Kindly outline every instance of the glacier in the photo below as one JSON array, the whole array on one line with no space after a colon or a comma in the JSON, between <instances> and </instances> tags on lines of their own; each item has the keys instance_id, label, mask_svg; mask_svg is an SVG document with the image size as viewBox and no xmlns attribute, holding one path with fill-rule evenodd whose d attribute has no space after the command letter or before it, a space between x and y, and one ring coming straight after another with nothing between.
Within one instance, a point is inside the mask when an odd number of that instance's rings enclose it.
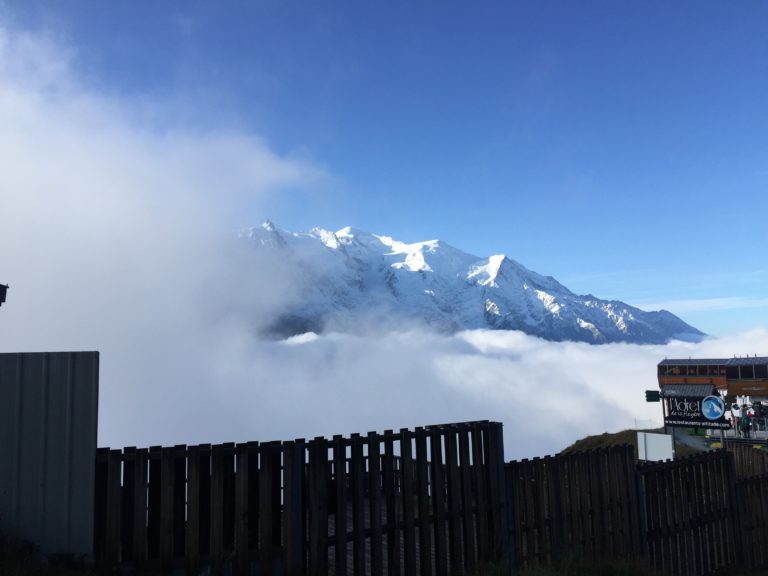
<instances>
[{"instance_id":1,"label":"glacier","mask_svg":"<svg viewBox=\"0 0 768 576\"><path fill-rule=\"evenodd\" d=\"M575 294L551 276L542 276L502 253L483 258L467 253L439 240L408 243L350 227L333 232L318 227L304 233L280 230L268 221L261 225L241 231L240 238L251 243L254 250L270 250L291 266L302 287L299 299L279 312L278 319L268 328L271 334L282 337L327 330L355 331L362 323L385 324L387 328L424 324L434 330L448 332L473 329L516 330L551 341L575 341L599 344L618 342L661 345L672 340L700 341L707 335L667 311L645 311L622 302Z\"/></svg>"}]
</instances>

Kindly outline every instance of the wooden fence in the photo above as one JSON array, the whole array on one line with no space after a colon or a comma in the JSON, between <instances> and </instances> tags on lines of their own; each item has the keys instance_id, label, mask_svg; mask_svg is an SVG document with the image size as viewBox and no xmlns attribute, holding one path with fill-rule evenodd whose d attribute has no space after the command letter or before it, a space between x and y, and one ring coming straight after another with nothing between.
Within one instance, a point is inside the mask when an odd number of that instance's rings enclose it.
<instances>
[{"instance_id":1,"label":"wooden fence","mask_svg":"<svg viewBox=\"0 0 768 576\"><path fill-rule=\"evenodd\" d=\"M482 421L361 435L280 442L100 450L97 457L95 548L100 565L165 569L184 567L192 575L209 566L212 573L277 574L437 576L471 573L477 565L508 560L515 568L551 564L563 559L616 557L644 559L661 574L691 576L768 567L768 453L743 445L665 463L637 463L631 446L504 463L501 423Z\"/></svg>"},{"instance_id":2,"label":"wooden fence","mask_svg":"<svg viewBox=\"0 0 768 576\"><path fill-rule=\"evenodd\" d=\"M768 451L761 449L755 449L753 444L742 441L736 442L730 441L726 441L726 445L727 451L733 455L737 477L747 477L768 474Z\"/></svg>"},{"instance_id":3,"label":"wooden fence","mask_svg":"<svg viewBox=\"0 0 768 576\"><path fill-rule=\"evenodd\" d=\"M424 576L466 573L478 564L502 559L506 551L508 527L504 483L502 425L486 421L434 426L386 433L282 442L116 449L100 449L97 456L96 485L95 549L98 563L107 566L120 565L167 570L184 566L189 574L198 574L205 565L218 574L231 567L234 574L354 574Z\"/></svg>"},{"instance_id":4,"label":"wooden fence","mask_svg":"<svg viewBox=\"0 0 768 576\"><path fill-rule=\"evenodd\" d=\"M537 564L549 564L566 555L586 558L638 554L641 550L640 515L639 497L635 480L635 460L632 447L623 446L618 448L512 462L506 464L506 479L511 512L510 533L515 563L521 567Z\"/></svg>"},{"instance_id":5,"label":"wooden fence","mask_svg":"<svg viewBox=\"0 0 768 576\"><path fill-rule=\"evenodd\" d=\"M745 445L729 445L728 449L706 453L675 461L635 464L634 447L627 446L507 463L506 474L513 564L518 567L552 563L564 558L645 558L660 574L695 576L719 572L734 567L744 570L768 568L768 454Z\"/></svg>"},{"instance_id":6,"label":"wooden fence","mask_svg":"<svg viewBox=\"0 0 768 576\"><path fill-rule=\"evenodd\" d=\"M732 454L723 450L694 456L682 460L641 466L639 470L639 481L644 494L648 555L653 566L663 573L679 575L692 575L708 574L727 566L735 566L740 560L740 537L736 511L736 478Z\"/></svg>"}]
</instances>

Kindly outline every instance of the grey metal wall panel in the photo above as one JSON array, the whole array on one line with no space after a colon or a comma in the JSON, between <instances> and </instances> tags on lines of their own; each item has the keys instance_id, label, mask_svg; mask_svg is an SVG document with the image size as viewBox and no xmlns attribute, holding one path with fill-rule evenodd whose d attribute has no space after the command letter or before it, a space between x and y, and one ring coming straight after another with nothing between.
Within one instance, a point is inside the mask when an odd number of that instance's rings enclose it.
<instances>
[{"instance_id":1,"label":"grey metal wall panel","mask_svg":"<svg viewBox=\"0 0 768 576\"><path fill-rule=\"evenodd\" d=\"M95 458L98 415L99 352L57 352L53 353L0 354L0 530L8 534L36 542L45 553L62 552L92 556Z\"/></svg>"}]
</instances>

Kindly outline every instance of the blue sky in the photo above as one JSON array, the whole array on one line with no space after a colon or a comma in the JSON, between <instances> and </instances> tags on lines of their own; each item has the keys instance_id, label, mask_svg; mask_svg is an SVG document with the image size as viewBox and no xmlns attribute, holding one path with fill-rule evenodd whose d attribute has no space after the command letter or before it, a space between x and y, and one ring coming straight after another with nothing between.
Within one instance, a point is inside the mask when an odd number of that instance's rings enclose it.
<instances>
[{"instance_id":1,"label":"blue sky","mask_svg":"<svg viewBox=\"0 0 768 576\"><path fill-rule=\"evenodd\" d=\"M276 154L320 167L325 176L317 181L286 184L284 192L245 206L226 222L234 228L256 224L267 216L286 229L357 227L411 241L439 238L477 255L505 253L537 272L552 275L576 292L618 299L643 307L665 307L706 332L720 335L767 323L768 275L766 225L768 210L768 3L754 1L602 2L385 2L122 2L33 0L0 4L5 27L49 35L72 50L77 79L90 90L140 109L157 131L182 126L189 132L232 129L260 136Z\"/></svg>"}]
</instances>

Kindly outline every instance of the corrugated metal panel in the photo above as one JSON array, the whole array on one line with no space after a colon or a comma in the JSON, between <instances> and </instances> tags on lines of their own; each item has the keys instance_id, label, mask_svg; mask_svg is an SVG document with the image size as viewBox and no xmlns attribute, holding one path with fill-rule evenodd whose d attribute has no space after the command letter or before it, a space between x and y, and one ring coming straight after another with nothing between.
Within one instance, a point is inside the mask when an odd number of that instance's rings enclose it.
<instances>
[{"instance_id":1,"label":"corrugated metal panel","mask_svg":"<svg viewBox=\"0 0 768 576\"><path fill-rule=\"evenodd\" d=\"M661 386L661 395L664 397L703 397L713 394L713 384L708 384L704 385L700 384L670 384Z\"/></svg>"},{"instance_id":2,"label":"corrugated metal panel","mask_svg":"<svg viewBox=\"0 0 768 576\"><path fill-rule=\"evenodd\" d=\"M666 359L660 362L658 366L688 366L711 365L725 365L729 362L725 359L692 359Z\"/></svg>"},{"instance_id":3,"label":"corrugated metal panel","mask_svg":"<svg viewBox=\"0 0 768 576\"><path fill-rule=\"evenodd\" d=\"M727 361L726 365L731 366L748 365L768 364L768 357L746 357L742 358L732 358Z\"/></svg>"},{"instance_id":4,"label":"corrugated metal panel","mask_svg":"<svg viewBox=\"0 0 768 576\"><path fill-rule=\"evenodd\" d=\"M94 481L98 410L99 352L58 352L0 354L0 529L7 534L35 542L45 554L57 552L88 555L93 553Z\"/></svg>"},{"instance_id":5,"label":"corrugated metal panel","mask_svg":"<svg viewBox=\"0 0 768 576\"><path fill-rule=\"evenodd\" d=\"M730 366L745 365L768 364L768 357L745 357L741 358L719 359L666 359L660 362L658 366L688 366L711 365L721 365Z\"/></svg>"}]
</instances>

